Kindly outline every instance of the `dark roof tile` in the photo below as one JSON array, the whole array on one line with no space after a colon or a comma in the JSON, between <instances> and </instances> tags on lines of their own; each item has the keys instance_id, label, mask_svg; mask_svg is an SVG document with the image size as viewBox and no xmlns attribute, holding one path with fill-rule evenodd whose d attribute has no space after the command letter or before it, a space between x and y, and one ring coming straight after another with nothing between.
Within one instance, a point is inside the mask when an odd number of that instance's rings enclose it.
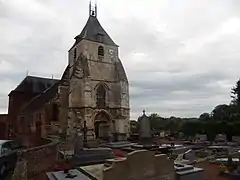
<instances>
[{"instance_id":1,"label":"dark roof tile","mask_svg":"<svg viewBox=\"0 0 240 180\"><path fill-rule=\"evenodd\" d=\"M56 83L47 89L42 93L33 98L27 105L26 103L26 107L25 105L23 109L22 108L21 114L31 113L43 107L44 104L50 101L54 98L55 98L58 92L58 87L59 83Z\"/></svg>"},{"instance_id":2,"label":"dark roof tile","mask_svg":"<svg viewBox=\"0 0 240 180\"><path fill-rule=\"evenodd\" d=\"M94 16L89 16L89 18L85 26L82 31L79 35L75 37L76 40L75 45L83 39L90 40L90 41L94 41L98 42L97 36L98 34L102 35L102 43L110 45L117 46L107 33L103 28L96 17Z\"/></svg>"},{"instance_id":3,"label":"dark roof tile","mask_svg":"<svg viewBox=\"0 0 240 180\"><path fill-rule=\"evenodd\" d=\"M16 87L14 91L17 92L31 93L35 93L37 94L41 93L51 86L58 82L60 80L55 79L43 78L42 77L26 76L22 82Z\"/></svg>"},{"instance_id":4,"label":"dark roof tile","mask_svg":"<svg viewBox=\"0 0 240 180\"><path fill-rule=\"evenodd\" d=\"M120 59L119 60L119 61L115 63L115 65L116 71L115 71L117 74L117 78L122 81L128 82L128 81L124 68Z\"/></svg>"}]
</instances>

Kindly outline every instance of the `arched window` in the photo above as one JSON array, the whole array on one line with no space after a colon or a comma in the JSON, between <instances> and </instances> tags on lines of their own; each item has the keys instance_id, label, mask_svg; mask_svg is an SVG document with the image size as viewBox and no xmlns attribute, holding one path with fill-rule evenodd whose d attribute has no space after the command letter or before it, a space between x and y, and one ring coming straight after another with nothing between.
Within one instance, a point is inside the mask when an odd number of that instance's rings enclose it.
<instances>
[{"instance_id":1,"label":"arched window","mask_svg":"<svg viewBox=\"0 0 240 180\"><path fill-rule=\"evenodd\" d=\"M96 94L97 99L96 97L97 102L96 103L98 108L104 108L106 105L106 91L104 85L100 85L97 89Z\"/></svg>"},{"instance_id":2,"label":"arched window","mask_svg":"<svg viewBox=\"0 0 240 180\"><path fill-rule=\"evenodd\" d=\"M100 60L102 60L104 56L104 50L103 46L99 46L98 49L98 56Z\"/></svg>"}]
</instances>

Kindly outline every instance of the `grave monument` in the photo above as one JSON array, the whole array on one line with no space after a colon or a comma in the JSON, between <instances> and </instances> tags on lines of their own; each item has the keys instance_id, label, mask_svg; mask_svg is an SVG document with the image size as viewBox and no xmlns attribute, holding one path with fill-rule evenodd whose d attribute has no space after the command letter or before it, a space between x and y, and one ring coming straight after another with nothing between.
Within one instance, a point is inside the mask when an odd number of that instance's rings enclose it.
<instances>
[{"instance_id":1,"label":"grave monument","mask_svg":"<svg viewBox=\"0 0 240 180\"><path fill-rule=\"evenodd\" d=\"M72 162L74 166L79 165L85 165L96 164L105 162L106 159L110 159L114 158L114 156L113 151L109 148L89 148L86 136L87 131L86 127L81 128L83 129L78 129L74 144L74 152L72 160Z\"/></svg>"},{"instance_id":2,"label":"grave monument","mask_svg":"<svg viewBox=\"0 0 240 180\"><path fill-rule=\"evenodd\" d=\"M143 110L143 114L142 116L138 118L139 130L139 142L146 144L146 143L148 144L153 141L152 140L151 130L149 117L145 114L145 110Z\"/></svg>"},{"instance_id":3,"label":"grave monument","mask_svg":"<svg viewBox=\"0 0 240 180\"><path fill-rule=\"evenodd\" d=\"M166 155L163 154L155 155L154 152L145 150L138 150L128 154L127 157L115 159L107 160L105 164L101 164L92 166L88 166L80 167L81 171L84 172L92 177L96 180L164 180L162 179L169 180L174 180L175 174L174 168L174 164L173 160L168 159Z\"/></svg>"},{"instance_id":4,"label":"grave monument","mask_svg":"<svg viewBox=\"0 0 240 180\"><path fill-rule=\"evenodd\" d=\"M132 145L132 148L137 149L157 150L159 149L159 146L153 143L151 129L150 124L150 120L148 116L146 115L145 110L143 110L143 114L142 116L138 118L139 130L138 128L139 134L139 139L137 144Z\"/></svg>"}]
</instances>

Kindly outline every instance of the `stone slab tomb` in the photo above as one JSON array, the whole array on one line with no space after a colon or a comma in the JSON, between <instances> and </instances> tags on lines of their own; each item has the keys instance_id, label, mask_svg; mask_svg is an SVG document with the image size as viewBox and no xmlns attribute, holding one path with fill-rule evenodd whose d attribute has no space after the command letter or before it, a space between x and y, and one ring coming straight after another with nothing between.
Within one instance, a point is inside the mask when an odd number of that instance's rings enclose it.
<instances>
[{"instance_id":1,"label":"stone slab tomb","mask_svg":"<svg viewBox=\"0 0 240 180\"><path fill-rule=\"evenodd\" d=\"M118 160L109 160L106 164L111 164L110 167L107 167L103 169L103 180L158 180L174 180L174 163L173 161L168 159L166 155L162 154L158 155L154 155L153 151L140 150L139 151L135 151L127 155L127 158L122 158Z\"/></svg>"},{"instance_id":2,"label":"stone slab tomb","mask_svg":"<svg viewBox=\"0 0 240 180\"><path fill-rule=\"evenodd\" d=\"M74 146L74 153L72 159L72 163L77 166L78 165L83 165L96 164L103 163L106 159L110 159L114 158L114 155L112 149L108 148L84 148L83 145L83 137L81 133L79 133L76 137L75 143Z\"/></svg>"}]
</instances>

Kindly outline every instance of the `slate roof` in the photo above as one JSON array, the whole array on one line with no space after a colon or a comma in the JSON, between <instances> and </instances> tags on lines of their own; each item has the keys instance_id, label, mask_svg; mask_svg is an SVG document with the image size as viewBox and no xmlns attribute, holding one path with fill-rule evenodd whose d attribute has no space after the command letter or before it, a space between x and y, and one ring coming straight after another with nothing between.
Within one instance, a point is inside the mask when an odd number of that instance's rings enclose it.
<instances>
[{"instance_id":1,"label":"slate roof","mask_svg":"<svg viewBox=\"0 0 240 180\"><path fill-rule=\"evenodd\" d=\"M97 37L98 34L102 35L102 43L109 45L117 46L107 33L103 28L97 18L98 17L92 16L90 15L86 24L82 31L79 35L75 37L76 41L75 44L76 44L82 40L82 39L86 39L87 40L99 42L97 38Z\"/></svg>"},{"instance_id":2,"label":"slate roof","mask_svg":"<svg viewBox=\"0 0 240 180\"><path fill-rule=\"evenodd\" d=\"M50 101L51 101L51 99L55 98L58 92L58 87L59 83L55 83L43 92L35 97L28 103L25 105L21 112L22 114L31 113L41 108L46 103Z\"/></svg>"},{"instance_id":3,"label":"slate roof","mask_svg":"<svg viewBox=\"0 0 240 180\"><path fill-rule=\"evenodd\" d=\"M56 79L42 78L43 77L26 76L24 79L13 91L17 92L32 93L37 94L41 93L50 87L60 81Z\"/></svg>"},{"instance_id":4,"label":"slate roof","mask_svg":"<svg viewBox=\"0 0 240 180\"><path fill-rule=\"evenodd\" d=\"M65 69L60 81L62 83L60 84L67 85L68 87L69 83L69 78L68 80L70 71L70 66L68 65Z\"/></svg>"},{"instance_id":5,"label":"slate roof","mask_svg":"<svg viewBox=\"0 0 240 180\"><path fill-rule=\"evenodd\" d=\"M124 68L120 59L118 60L120 61L116 62L116 67L115 65L117 75L120 81L121 80L127 82L128 82L128 81Z\"/></svg>"}]
</instances>

